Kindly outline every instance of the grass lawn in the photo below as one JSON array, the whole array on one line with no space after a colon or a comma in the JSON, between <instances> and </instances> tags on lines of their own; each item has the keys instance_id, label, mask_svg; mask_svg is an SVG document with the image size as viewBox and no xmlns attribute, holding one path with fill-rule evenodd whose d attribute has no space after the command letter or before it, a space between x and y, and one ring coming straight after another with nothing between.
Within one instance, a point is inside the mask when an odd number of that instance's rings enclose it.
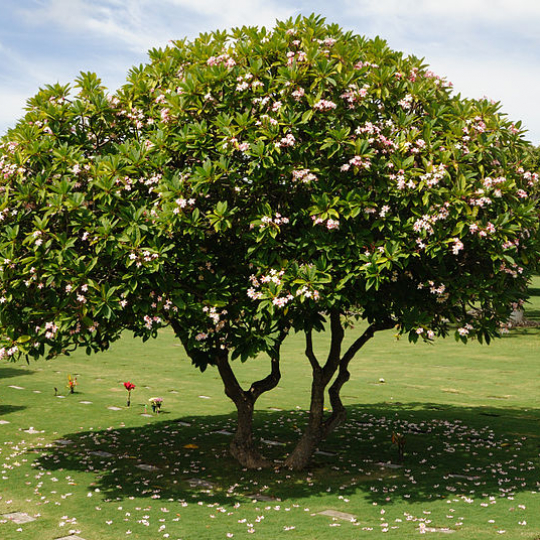
<instances>
[{"instance_id":1,"label":"grass lawn","mask_svg":"<svg viewBox=\"0 0 540 540\"><path fill-rule=\"evenodd\" d=\"M48 540L74 535L87 540L146 539L296 538L311 539L374 537L415 538L423 532L438 539L453 530L452 538L478 540L498 537L540 540L540 327L518 329L487 347L474 343L464 345L447 338L430 345L397 341L391 332L381 333L365 346L352 366L352 376L342 392L349 411L348 421L323 443L309 471L243 471L228 455L227 448L234 425L233 405L224 395L216 370L201 373L192 368L168 328L155 340L144 344L126 335L106 353L89 357L81 353L51 361L0 365L0 493L0 514L23 512L37 519L20 525L0 516L0 538ZM282 380L278 388L259 399L255 429L265 453L279 460L291 449L305 421L309 396L310 372L301 336L291 336L285 343ZM241 380L248 382L265 374L269 363L263 358L238 366ZM526 316L540 322L540 280L536 278ZM406 433L405 461L401 466L391 439L392 429ZM157 395L164 399L162 413L152 415L147 399ZM123 381L136 383L129 409ZM70 394L66 387L68 374L77 377L76 393ZM354 516L354 521L326 515L320 513L329 510ZM323 354L326 336L317 336L318 350Z\"/></svg>"}]
</instances>

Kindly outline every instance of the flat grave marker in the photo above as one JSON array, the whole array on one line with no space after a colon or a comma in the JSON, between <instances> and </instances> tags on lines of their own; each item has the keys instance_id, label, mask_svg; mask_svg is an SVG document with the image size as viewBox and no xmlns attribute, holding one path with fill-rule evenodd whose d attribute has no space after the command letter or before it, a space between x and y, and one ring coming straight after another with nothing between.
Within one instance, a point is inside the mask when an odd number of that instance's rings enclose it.
<instances>
[{"instance_id":1,"label":"flat grave marker","mask_svg":"<svg viewBox=\"0 0 540 540\"><path fill-rule=\"evenodd\" d=\"M159 468L155 466L147 464L139 464L135 466L142 470L153 472L159 470Z\"/></svg>"},{"instance_id":2,"label":"flat grave marker","mask_svg":"<svg viewBox=\"0 0 540 540\"><path fill-rule=\"evenodd\" d=\"M320 515L322 515L338 519L349 521L356 521L356 517L354 515L343 512L342 512L329 509L318 513Z\"/></svg>"},{"instance_id":3,"label":"flat grave marker","mask_svg":"<svg viewBox=\"0 0 540 540\"><path fill-rule=\"evenodd\" d=\"M14 523L18 524L22 524L34 521L36 520L35 518L31 516L26 513L20 512L13 512L15 513L10 513L2 515L2 517L11 521Z\"/></svg>"}]
</instances>

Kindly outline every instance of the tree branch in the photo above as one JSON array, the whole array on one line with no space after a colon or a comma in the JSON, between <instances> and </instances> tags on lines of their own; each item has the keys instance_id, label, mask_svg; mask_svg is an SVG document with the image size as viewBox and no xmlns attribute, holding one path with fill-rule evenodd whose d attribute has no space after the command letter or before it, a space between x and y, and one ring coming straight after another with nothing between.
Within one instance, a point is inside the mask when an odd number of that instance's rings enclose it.
<instances>
[{"instance_id":1,"label":"tree branch","mask_svg":"<svg viewBox=\"0 0 540 540\"><path fill-rule=\"evenodd\" d=\"M227 351L222 354L216 354L216 365L224 385L226 395L235 403L237 403L248 398L248 393L244 391L237 379L230 365Z\"/></svg>"},{"instance_id":2,"label":"tree branch","mask_svg":"<svg viewBox=\"0 0 540 540\"><path fill-rule=\"evenodd\" d=\"M390 320L383 323L375 324L371 324L360 337L356 339L341 358L339 364L339 372L334 382L329 389L328 393L332 410L332 414L324 421L323 428L325 437L346 419L346 410L342 402L340 395L341 388L350 378L350 373L348 369L349 364L356 354L374 335L376 331L391 328L395 325Z\"/></svg>"},{"instance_id":3,"label":"tree branch","mask_svg":"<svg viewBox=\"0 0 540 540\"><path fill-rule=\"evenodd\" d=\"M306 346L305 353L311 365L314 372L318 372L321 368L319 363L314 353L313 349L313 345L312 330L310 329L305 332L306 340Z\"/></svg>"},{"instance_id":4,"label":"tree branch","mask_svg":"<svg viewBox=\"0 0 540 540\"><path fill-rule=\"evenodd\" d=\"M288 332L288 328L281 329L281 331L273 351L270 356L271 364L271 371L269 375L263 379L255 382L251 384L250 392L253 397L254 403L262 393L269 391L276 387L281 378L280 365L280 352L281 346Z\"/></svg>"},{"instance_id":5,"label":"tree branch","mask_svg":"<svg viewBox=\"0 0 540 540\"><path fill-rule=\"evenodd\" d=\"M341 347L344 336L344 330L341 321L341 315L338 309L333 309L330 313L331 343L327 360L323 368L323 381L325 386L328 384L335 372L339 364L341 355Z\"/></svg>"}]
</instances>

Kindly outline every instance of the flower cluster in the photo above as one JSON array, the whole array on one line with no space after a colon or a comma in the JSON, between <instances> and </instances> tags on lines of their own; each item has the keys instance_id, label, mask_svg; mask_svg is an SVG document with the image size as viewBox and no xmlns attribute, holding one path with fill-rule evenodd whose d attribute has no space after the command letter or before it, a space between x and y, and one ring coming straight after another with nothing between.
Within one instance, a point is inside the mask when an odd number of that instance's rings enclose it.
<instances>
[{"instance_id":1,"label":"flower cluster","mask_svg":"<svg viewBox=\"0 0 540 540\"><path fill-rule=\"evenodd\" d=\"M318 101L313 105L313 108L319 111L327 111L331 110L336 109L337 105L333 102L329 100L322 99Z\"/></svg>"},{"instance_id":2,"label":"flower cluster","mask_svg":"<svg viewBox=\"0 0 540 540\"><path fill-rule=\"evenodd\" d=\"M263 216L260 220L260 224L259 226L261 229L271 225L278 226L290 223L289 222L289 218L283 216L279 213L275 213L275 215L273 218L270 216Z\"/></svg>"},{"instance_id":3,"label":"flower cluster","mask_svg":"<svg viewBox=\"0 0 540 540\"><path fill-rule=\"evenodd\" d=\"M288 51L287 54L287 64L288 66L293 65L294 61L299 62L303 62L306 60L307 56L305 52L303 51Z\"/></svg>"},{"instance_id":4,"label":"flower cluster","mask_svg":"<svg viewBox=\"0 0 540 540\"><path fill-rule=\"evenodd\" d=\"M343 99L348 103L348 107L352 109L355 107L355 104L363 100L367 96L369 88L367 84L360 88L353 84L348 86L346 91L339 96Z\"/></svg>"},{"instance_id":5,"label":"flower cluster","mask_svg":"<svg viewBox=\"0 0 540 540\"><path fill-rule=\"evenodd\" d=\"M157 326L161 324L162 320L161 318L157 316L153 316L145 315L143 318L145 327L150 330L155 326Z\"/></svg>"},{"instance_id":6,"label":"flower cluster","mask_svg":"<svg viewBox=\"0 0 540 540\"><path fill-rule=\"evenodd\" d=\"M419 283L416 287L420 290L429 288L430 293L437 296L437 303L443 303L448 300L449 294L445 285L441 284L437 285L434 281L430 280L425 283Z\"/></svg>"},{"instance_id":7,"label":"flower cluster","mask_svg":"<svg viewBox=\"0 0 540 540\"><path fill-rule=\"evenodd\" d=\"M13 346L8 348L4 347L0 348L0 360L2 360L7 357L11 357L15 355L19 350L18 346L14 345Z\"/></svg>"},{"instance_id":8,"label":"flower cluster","mask_svg":"<svg viewBox=\"0 0 540 540\"><path fill-rule=\"evenodd\" d=\"M184 198L176 198L175 201L176 206L173 210L173 214L178 214L184 209L189 206L193 206L195 203L195 199L193 198L186 199Z\"/></svg>"},{"instance_id":9,"label":"flower cluster","mask_svg":"<svg viewBox=\"0 0 540 540\"><path fill-rule=\"evenodd\" d=\"M271 125L276 126L278 125L278 121L274 118L270 116L267 114L263 114L259 117L260 119L256 121L256 125L260 126L261 125L265 122L269 123Z\"/></svg>"},{"instance_id":10,"label":"flower cluster","mask_svg":"<svg viewBox=\"0 0 540 540\"><path fill-rule=\"evenodd\" d=\"M456 237L452 239L453 242L451 250L454 255L458 255L461 250L463 250L464 246L464 245L459 238Z\"/></svg>"},{"instance_id":11,"label":"flower cluster","mask_svg":"<svg viewBox=\"0 0 540 540\"><path fill-rule=\"evenodd\" d=\"M277 144L276 142L276 147L292 147L296 144L296 140L294 136L290 133L287 133Z\"/></svg>"},{"instance_id":12,"label":"flower cluster","mask_svg":"<svg viewBox=\"0 0 540 540\"><path fill-rule=\"evenodd\" d=\"M420 176L420 180L425 182L427 187L431 188L437 185L444 176L446 171L446 168L444 164L441 164L437 166L433 166L433 170L424 174Z\"/></svg>"},{"instance_id":13,"label":"flower cluster","mask_svg":"<svg viewBox=\"0 0 540 540\"><path fill-rule=\"evenodd\" d=\"M208 66L217 66L222 64L229 69L233 68L236 64L236 62L230 55L225 53L217 56L212 56L208 58L206 62Z\"/></svg>"},{"instance_id":14,"label":"flower cluster","mask_svg":"<svg viewBox=\"0 0 540 540\"><path fill-rule=\"evenodd\" d=\"M371 167L371 159L356 155L348 161L349 162L344 164L340 167L340 171L344 172L349 170L351 166L367 170Z\"/></svg>"},{"instance_id":15,"label":"flower cluster","mask_svg":"<svg viewBox=\"0 0 540 540\"><path fill-rule=\"evenodd\" d=\"M24 174L25 170L23 167L20 167L9 158L14 155L18 145L18 143L14 142L10 142L6 143L0 144L0 177L6 180L18 173Z\"/></svg>"},{"instance_id":16,"label":"flower cluster","mask_svg":"<svg viewBox=\"0 0 540 540\"><path fill-rule=\"evenodd\" d=\"M458 328L458 330L457 331L460 336L465 336L469 335L471 330L473 330L473 326L471 324L467 323L462 327Z\"/></svg>"},{"instance_id":17,"label":"flower cluster","mask_svg":"<svg viewBox=\"0 0 540 540\"><path fill-rule=\"evenodd\" d=\"M132 251L129 255L129 260L134 261L137 267L141 267L144 262L151 262L159 258L159 255L156 253L152 253L148 250L144 250L139 253Z\"/></svg>"},{"instance_id":18,"label":"flower cluster","mask_svg":"<svg viewBox=\"0 0 540 540\"><path fill-rule=\"evenodd\" d=\"M324 224L328 230L339 229L340 225L340 224L339 220L330 218L326 219L326 220L316 216L311 216L312 222L313 220L313 225Z\"/></svg>"},{"instance_id":19,"label":"flower cluster","mask_svg":"<svg viewBox=\"0 0 540 540\"><path fill-rule=\"evenodd\" d=\"M225 326L227 322L226 315L228 315L228 311L224 309L218 312L216 307L210 306L204 306L202 310L210 319L212 321L213 327L209 328L208 332L202 332L196 335L195 338L198 341L202 341L208 338L209 334L216 333L220 332Z\"/></svg>"},{"instance_id":20,"label":"flower cluster","mask_svg":"<svg viewBox=\"0 0 540 540\"><path fill-rule=\"evenodd\" d=\"M249 148L250 146L248 142L239 142L237 138L236 137L232 137L223 143L223 149L226 149L230 147L234 150L237 150L241 152L245 152L250 149Z\"/></svg>"},{"instance_id":21,"label":"flower cluster","mask_svg":"<svg viewBox=\"0 0 540 540\"><path fill-rule=\"evenodd\" d=\"M48 339L53 339L58 331L58 327L54 322L50 321L45 324L45 338ZM36 328L36 333L38 330L38 328Z\"/></svg>"},{"instance_id":22,"label":"flower cluster","mask_svg":"<svg viewBox=\"0 0 540 540\"><path fill-rule=\"evenodd\" d=\"M292 177L293 181L300 181L304 183L308 183L312 181L316 181L317 177L308 169L300 169L296 170L292 170Z\"/></svg>"},{"instance_id":23,"label":"flower cluster","mask_svg":"<svg viewBox=\"0 0 540 540\"><path fill-rule=\"evenodd\" d=\"M509 266L506 262L502 262L500 266L500 271L510 275L514 278L518 278L518 275L522 274L524 270L524 268L520 266L516 263L509 263Z\"/></svg>"},{"instance_id":24,"label":"flower cluster","mask_svg":"<svg viewBox=\"0 0 540 540\"><path fill-rule=\"evenodd\" d=\"M423 337L425 339L429 340L433 340L435 336L434 330L428 329L427 330L422 327L418 327L415 331L416 334Z\"/></svg>"},{"instance_id":25,"label":"flower cluster","mask_svg":"<svg viewBox=\"0 0 540 540\"><path fill-rule=\"evenodd\" d=\"M298 89L294 90L291 94L293 98L297 101L300 101L305 94L305 92L304 88L300 87Z\"/></svg>"}]
</instances>

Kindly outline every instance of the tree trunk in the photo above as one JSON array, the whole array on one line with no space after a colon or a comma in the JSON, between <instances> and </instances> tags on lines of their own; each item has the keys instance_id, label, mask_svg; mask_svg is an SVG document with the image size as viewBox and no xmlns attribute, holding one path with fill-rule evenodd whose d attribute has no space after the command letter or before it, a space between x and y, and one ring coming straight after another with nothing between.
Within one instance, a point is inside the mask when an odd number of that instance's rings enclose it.
<instances>
[{"instance_id":1,"label":"tree trunk","mask_svg":"<svg viewBox=\"0 0 540 540\"><path fill-rule=\"evenodd\" d=\"M279 336L273 348L270 352L271 368L270 373L263 379L253 382L249 390L245 391L239 383L229 362L229 352L225 350L213 350L214 361L209 363L216 365L224 385L225 394L233 401L237 410L237 428L230 446L231 455L244 467L251 469L268 468L273 464L261 454L256 447L253 440L253 415L255 403L260 395L275 388L281 379L280 364L280 351L281 345L288 332L288 328L284 327L280 331ZM182 338L186 338L181 324L172 318L169 322L184 346L189 357L190 351Z\"/></svg>"},{"instance_id":2,"label":"tree trunk","mask_svg":"<svg viewBox=\"0 0 540 540\"><path fill-rule=\"evenodd\" d=\"M263 379L253 383L248 391L243 390L232 369L228 359L228 355L225 351L217 356L216 364L224 385L226 395L232 400L238 410L237 429L230 446L231 455L243 466L249 469L269 468L273 464L261 454L255 446L252 432L254 406L260 395L276 387L281 377L280 368L280 347L287 333L286 328L281 333L274 349L271 353L271 370L268 376Z\"/></svg>"},{"instance_id":3,"label":"tree trunk","mask_svg":"<svg viewBox=\"0 0 540 540\"><path fill-rule=\"evenodd\" d=\"M341 346L344 335L339 312L334 310L330 313L331 341L330 349L326 363L321 367L314 353L311 331L306 332L306 349L305 353L312 367L312 379L310 409L307 427L296 446L285 462L285 467L295 470L300 470L306 467L310 461L321 440L325 437L324 428L324 395L326 387L334 375L339 365L341 353Z\"/></svg>"},{"instance_id":4,"label":"tree trunk","mask_svg":"<svg viewBox=\"0 0 540 540\"><path fill-rule=\"evenodd\" d=\"M244 467L249 469L266 468L270 467L271 463L263 456L260 453L255 446L253 440L253 433L252 429L253 419L254 404L250 398L245 395L245 399L240 399L238 402L233 400L236 406L238 414L237 421L237 429L230 446L230 451L233 457Z\"/></svg>"},{"instance_id":5,"label":"tree trunk","mask_svg":"<svg viewBox=\"0 0 540 540\"><path fill-rule=\"evenodd\" d=\"M383 324L378 327L371 325L341 356L341 346L344 336L339 313L333 312L331 316L331 323L332 341L329 354L325 364L322 368L314 355L311 332L306 332L306 354L312 366L313 376L309 417L307 426L302 436L294 449L285 462L285 466L294 470L301 470L307 466L321 441L325 438L346 419L346 410L341 400L340 393L342 386L349 380L350 376L348 369L349 363L363 345L372 338L376 330L388 328L393 324ZM338 375L328 391L333 413L324 419L324 391L339 367Z\"/></svg>"},{"instance_id":6,"label":"tree trunk","mask_svg":"<svg viewBox=\"0 0 540 540\"><path fill-rule=\"evenodd\" d=\"M242 466L250 469L267 468L270 466L270 462L262 456L253 443L253 435L252 431L254 404L256 400L251 392L247 392L242 389L233 372L228 359L228 353L219 356L216 363L224 385L226 395L232 400L236 407L238 415L237 418L237 429L230 446L230 451L232 455Z\"/></svg>"},{"instance_id":7,"label":"tree trunk","mask_svg":"<svg viewBox=\"0 0 540 540\"><path fill-rule=\"evenodd\" d=\"M308 423L304 432L291 454L287 458L285 462L285 467L294 470L300 470L305 468L309 463L313 454L316 450L323 437L324 393L325 387L320 371L314 370L312 385L310 407Z\"/></svg>"}]
</instances>

